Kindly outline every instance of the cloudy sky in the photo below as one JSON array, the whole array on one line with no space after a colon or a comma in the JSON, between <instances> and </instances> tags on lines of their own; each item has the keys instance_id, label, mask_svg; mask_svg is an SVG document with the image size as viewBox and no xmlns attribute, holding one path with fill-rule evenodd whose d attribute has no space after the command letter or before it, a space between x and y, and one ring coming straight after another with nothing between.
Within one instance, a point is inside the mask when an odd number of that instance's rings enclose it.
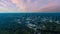
<instances>
[{"instance_id":1,"label":"cloudy sky","mask_svg":"<svg viewBox=\"0 0 60 34\"><path fill-rule=\"evenodd\" d=\"M60 12L60 0L0 0L0 12Z\"/></svg>"}]
</instances>

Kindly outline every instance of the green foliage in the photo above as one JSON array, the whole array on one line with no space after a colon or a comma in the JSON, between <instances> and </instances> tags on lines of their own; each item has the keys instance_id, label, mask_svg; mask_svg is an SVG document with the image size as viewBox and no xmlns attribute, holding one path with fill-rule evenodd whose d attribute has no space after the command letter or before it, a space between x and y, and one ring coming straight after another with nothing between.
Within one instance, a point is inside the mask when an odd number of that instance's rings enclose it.
<instances>
[{"instance_id":1,"label":"green foliage","mask_svg":"<svg viewBox=\"0 0 60 34\"><path fill-rule=\"evenodd\" d=\"M9 34L9 32L7 31L0 31L0 34Z\"/></svg>"}]
</instances>

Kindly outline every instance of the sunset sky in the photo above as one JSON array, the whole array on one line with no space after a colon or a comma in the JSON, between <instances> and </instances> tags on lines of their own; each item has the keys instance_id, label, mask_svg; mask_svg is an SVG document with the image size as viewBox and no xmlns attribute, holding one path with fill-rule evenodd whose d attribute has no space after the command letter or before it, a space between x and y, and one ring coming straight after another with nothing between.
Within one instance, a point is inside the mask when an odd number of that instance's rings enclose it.
<instances>
[{"instance_id":1,"label":"sunset sky","mask_svg":"<svg viewBox=\"0 0 60 34\"><path fill-rule=\"evenodd\" d=\"M60 0L0 0L0 12L60 12Z\"/></svg>"}]
</instances>

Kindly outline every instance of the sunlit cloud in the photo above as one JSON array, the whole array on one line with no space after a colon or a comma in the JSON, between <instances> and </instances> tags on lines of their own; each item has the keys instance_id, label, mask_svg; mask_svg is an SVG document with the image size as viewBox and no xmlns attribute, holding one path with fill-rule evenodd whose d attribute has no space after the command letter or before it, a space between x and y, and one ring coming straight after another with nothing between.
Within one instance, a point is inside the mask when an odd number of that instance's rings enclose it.
<instances>
[{"instance_id":1,"label":"sunlit cloud","mask_svg":"<svg viewBox=\"0 0 60 34\"><path fill-rule=\"evenodd\" d=\"M45 11L49 12L56 11L60 11L60 0L0 0L0 8L1 6L0 11L15 12L15 11L18 12L45 12Z\"/></svg>"}]
</instances>

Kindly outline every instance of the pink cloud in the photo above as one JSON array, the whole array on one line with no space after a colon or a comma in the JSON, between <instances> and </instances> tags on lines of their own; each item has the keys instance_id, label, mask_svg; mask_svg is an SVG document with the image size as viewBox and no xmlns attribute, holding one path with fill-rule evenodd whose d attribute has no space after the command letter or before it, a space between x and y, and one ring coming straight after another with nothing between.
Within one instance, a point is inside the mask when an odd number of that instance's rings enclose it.
<instances>
[{"instance_id":1,"label":"pink cloud","mask_svg":"<svg viewBox=\"0 0 60 34\"><path fill-rule=\"evenodd\" d=\"M13 6L13 3L8 1L0 1L0 7L9 8L10 6ZM13 8L14 7L12 7L12 8Z\"/></svg>"},{"instance_id":2,"label":"pink cloud","mask_svg":"<svg viewBox=\"0 0 60 34\"><path fill-rule=\"evenodd\" d=\"M23 0L11 0L12 2L12 3L16 4L16 5L19 9L17 10L21 10L25 11L26 10L25 3L24 5Z\"/></svg>"},{"instance_id":3,"label":"pink cloud","mask_svg":"<svg viewBox=\"0 0 60 34\"><path fill-rule=\"evenodd\" d=\"M56 11L60 11L60 6L59 2L60 4L59 0L49 0L48 2L47 0L47 4L43 6L40 7L40 5L38 8L31 6L33 7L31 11L36 12L34 11L43 12L45 11L49 12Z\"/></svg>"},{"instance_id":4,"label":"pink cloud","mask_svg":"<svg viewBox=\"0 0 60 34\"><path fill-rule=\"evenodd\" d=\"M8 2L6 1L0 2L0 6L2 3L3 6L8 8L11 7L7 5L11 5L15 4L17 6L15 6L18 12L19 11L28 11L33 12L37 11L41 12L48 11L55 11L59 10L60 12L59 8L60 10L60 0L35 0L34 2L30 2L33 0L26 0L26 2L23 1L25 0L9 0L12 2Z\"/></svg>"},{"instance_id":5,"label":"pink cloud","mask_svg":"<svg viewBox=\"0 0 60 34\"><path fill-rule=\"evenodd\" d=\"M50 12L55 11L60 11L60 6L46 6L37 11L48 11L46 12L52 11Z\"/></svg>"},{"instance_id":6,"label":"pink cloud","mask_svg":"<svg viewBox=\"0 0 60 34\"><path fill-rule=\"evenodd\" d=\"M3 2L0 2L0 6L5 7L7 7L7 3Z\"/></svg>"},{"instance_id":7,"label":"pink cloud","mask_svg":"<svg viewBox=\"0 0 60 34\"><path fill-rule=\"evenodd\" d=\"M40 3L40 0L35 0L35 1L31 3L32 0L26 0L25 4L24 1L25 0L11 0L12 2L12 3L16 4L16 6L20 9L18 10L22 10L29 11L35 8L36 9L38 4ZM28 9L29 9L30 10L28 10Z\"/></svg>"}]
</instances>

